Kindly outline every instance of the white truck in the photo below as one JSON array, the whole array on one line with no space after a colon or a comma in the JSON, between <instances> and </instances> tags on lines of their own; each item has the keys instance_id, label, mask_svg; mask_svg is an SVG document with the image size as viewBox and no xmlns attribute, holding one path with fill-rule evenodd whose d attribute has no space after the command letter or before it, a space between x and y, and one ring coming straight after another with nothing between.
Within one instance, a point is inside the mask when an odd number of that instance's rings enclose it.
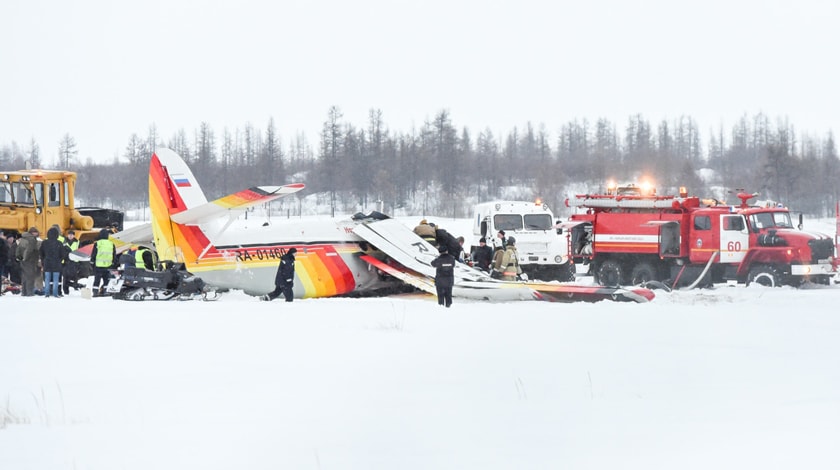
<instances>
[{"instance_id":1,"label":"white truck","mask_svg":"<svg viewBox=\"0 0 840 470\"><path fill-rule=\"evenodd\" d=\"M497 236L498 231L503 229L506 237L515 237L520 267L530 280L554 281L573 281L575 276L575 267L569 255L569 243L566 235L558 233L553 213L547 205L538 202L512 201L495 201L475 205L474 209L472 246L476 248L480 237L485 237L488 245L495 250L502 242Z\"/></svg>"}]
</instances>

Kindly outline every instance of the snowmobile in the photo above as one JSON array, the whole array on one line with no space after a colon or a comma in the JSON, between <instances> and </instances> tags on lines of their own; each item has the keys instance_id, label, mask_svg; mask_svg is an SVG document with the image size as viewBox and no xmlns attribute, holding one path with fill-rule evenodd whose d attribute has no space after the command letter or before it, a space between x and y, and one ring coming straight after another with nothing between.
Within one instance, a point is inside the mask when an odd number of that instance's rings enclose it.
<instances>
[{"instance_id":1,"label":"snowmobile","mask_svg":"<svg viewBox=\"0 0 840 470\"><path fill-rule=\"evenodd\" d=\"M220 292L208 288L202 279L188 272L182 263L163 262L161 271L153 271L128 265L122 270L111 271L117 274L112 277L105 289L105 293L115 299L136 301L147 300L190 300L194 299L207 300L217 300Z\"/></svg>"}]
</instances>

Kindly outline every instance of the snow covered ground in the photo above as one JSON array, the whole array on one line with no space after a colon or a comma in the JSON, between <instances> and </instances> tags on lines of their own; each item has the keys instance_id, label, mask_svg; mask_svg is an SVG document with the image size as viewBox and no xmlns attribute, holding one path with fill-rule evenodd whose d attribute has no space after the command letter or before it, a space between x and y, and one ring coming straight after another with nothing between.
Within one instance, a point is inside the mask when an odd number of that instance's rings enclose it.
<instances>
[{"instance_id":1,"label":"snow covered ground","mask_svg":"<svg viewBox=\"0 0 840 470\"><path fill-rule=\"evenodd\" d=\"M831 469L840 467L840 315L834 310L840 298L840 285L793 289L718 285L713 289L660 292L652 303L489 303L458 300L451 309L440 309L432 297L416 296L369 299L317 299L268 303L233 292L214 302L129 302L100 298L85 301L75 292L62 299L0 297L0 469L359 469L710 469ZM444 229L458 226L441 220Z\"/></svg>"}]
</instances>

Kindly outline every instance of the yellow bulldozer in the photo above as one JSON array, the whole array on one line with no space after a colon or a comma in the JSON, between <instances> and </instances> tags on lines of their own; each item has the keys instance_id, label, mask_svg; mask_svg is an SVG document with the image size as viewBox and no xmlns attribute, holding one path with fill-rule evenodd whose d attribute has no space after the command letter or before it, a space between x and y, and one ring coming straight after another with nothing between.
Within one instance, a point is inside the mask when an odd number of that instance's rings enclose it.
<instances>
[{"instance_id":1,"label":"yellow bulldozer","mask_svg":"<svg viewBox=\"0 0 840 470\"><path fill-rule=\"evenodd\" d=\"M91 207L75 208L75 186L77 173L68 171L34 169L17 171L0 171L0 228L6 235L22 233L35 226L44 237L51 226L57 224L61 229L63 234L69 229L73 229L82 245L94 241L101 229L106 228L115 232L122 230L124 214L116 210Z\"/></svg>"}]
</instances>

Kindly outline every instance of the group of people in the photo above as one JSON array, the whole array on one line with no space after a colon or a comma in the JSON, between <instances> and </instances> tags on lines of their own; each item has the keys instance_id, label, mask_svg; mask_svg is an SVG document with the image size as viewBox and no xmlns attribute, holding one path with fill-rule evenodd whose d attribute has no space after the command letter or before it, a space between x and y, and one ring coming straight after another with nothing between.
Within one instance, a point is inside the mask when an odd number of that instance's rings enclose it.
<instances>
[{"instance_id":1,"label":"group of people","mask_svg":"<svg viewBox=\"0 0 840 470\"><path fill-rule=\"evenodd\" d=\"M511 281L523 278L515 245L516 241L514 237L506 237L504 231L500 229L496 236L501 240L495 251L488 245L485 237L479 238L479 246L467 257L463 248L464 237L456 237L424 219L414 228L414 233L438 248L439 256L431 263L436 269L435 284L439 305L449 308L452 303L452 291L454 284L454 272L456 262L466 263L490 274L493 278Z\"/></svg>"},{"instance_id":2,"label":"group of people","mask_svg":"<svg viewBox=\"0 0 840 470\"><path fill-rule=\"evenodd\" d=\"M40 237L40 232L35 226L17 237L13 234L1 236L0 243L0 276L21 287L21 295L26 297L38 295L57 298L69 294L70 288L79 288L80 264L69 259L69 254L80 246L73 230L69 230L62 236L59 225L53 225L47 232L46 240Z\"/></svg>"},{"instance_id":3,"label":"group of people","mask_svg":"<svg viewBox=\"0 0 840 470\"><path fill-rule=\"evenodd\" d=\"M456 237L445 230L424 219L414 228L414 233L440 250L441 248L445 248L447 252L460 262L466 262L467 257L463 247L465 239L462 236Z\"/></svg>"},{"instance_id":4,"label":"group of people","mask_svg":"<svg viewBox=\"0 0 840 470\"><path fill-rule=\"evenodd\" d=\"M0 248L0 277L5 277L11 282L20 285L20 294L25 297L35 296L54 297L59 298L69 294L71 288L78 290L83 287L78 281L89 273L82 263L71 259L69 254L79 249L80 245L74 230L68 229L63 236L60 228L57 224L50 227L44 240L37 227L32 227L18 237L13 235L3 236ZM110 270L117 266L116 246L110 239L112 229L101 229L93 246L90 259L93 266L93 295L100 296L105 294L105 290L110 278ZM133 247L128 253L132 260L131 264L154 270L157 261L153 252L146 247ZM125 260L126 253L120 259Z\"/></svg>"},{"instance_id":5,"label":"group of people","mask_svg":"<svg viewBox=\"0 0 840 470\"><path fill-rule=\"evenodd\" d=\"M473 253L472 257L475 266L484 271L490 273L493 278L511 281L522 279L523 274L518 261L518 253L516 247L516 240L514 236L506 237L504 230L499 230L497 236L499 243L494 250L487 245L485 237L481 237L479 241L479 245Z\"/></svg>"}]
</instances>

